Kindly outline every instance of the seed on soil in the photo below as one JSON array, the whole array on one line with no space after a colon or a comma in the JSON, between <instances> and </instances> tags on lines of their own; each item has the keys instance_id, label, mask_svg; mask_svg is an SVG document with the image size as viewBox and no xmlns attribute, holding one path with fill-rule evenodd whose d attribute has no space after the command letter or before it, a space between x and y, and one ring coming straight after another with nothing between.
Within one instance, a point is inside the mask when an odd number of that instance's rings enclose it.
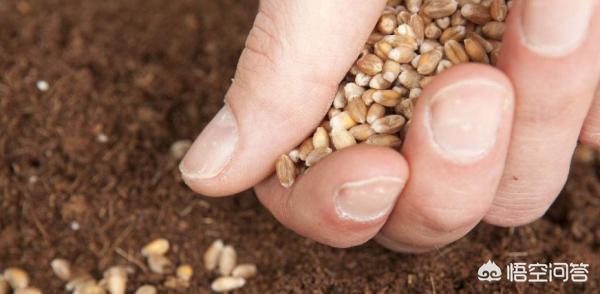
<instances>
[{"instance_id":1,"label":"seed on soil","mask_svg":"<svg viewBox=\"0 0 600 294\"><path fill-rule=\"evenodd\" d=\"M106 284L106 287L110 294L124 294L126 290L127 278L127 272L125 268L121 266L113 266L104 272L104 280Z\"/></svg>"},{"instance_id":2,"label":"seed on soil","mask_svg":"<svg viewBox=\"0 0 600 294\"><path fill-rule=\"evenodd\" d=\"M51 261L50 265L53 271L57 277L64 281L68 281L71 277L71 269L70 262L64 259L60 258L56 258Z\"/></svg>"},{"instance_id":3,"label":"seed on soil","mask_svg":"<svg viewBox=\"0 0 600 294\"><path fill-rule=\"evenodd\" d=\"M224 247L224 244L222 240L218 239L213 242L205 252L203 256L203 260L205 269L209 271L211 271L215 270L219 263L219 260Z\"/></svg>"},{"instance_id":4,"label":"seed on soil","mask_svg":"<svg viewBox=\"0 0 600 294\"><path fill-rule=\"evenodd\" d=\"M226 277L220 277L211 283L211 289L216 292L225 292L230 291L241 288L245 285L246 281L244 278L236 277L230 277L224 276Z\"/></svg>"},{"instance_id":5,"label":"seed on soil","mask_svg":"<svg viewBox=\"0 0 600 294\"><path fill-rule=\"evenodd\" d=\"M29 275L23 269L15 267L10 267L6 269L5 270L3 274L4 279L8 282L12 289L16 290L17 289L26 288L29 284Z\"/></svg>"},{"instance_id":6,"label":"seed on soil","mask_svg":"<svg viewBox=\"0 0 600 294\"><path fill-rule=\"evenodd\" d=\"M231 275L230 274L236 265L237 261L237 254L234 248L230 245L226 245L223 249L219 261L219 273L225 276Z\"/></svg>"},{"instance_id":7,"label":"seed on soil","mask_svg":"<svg viewBox=\"0 0 600 294\"><path fill-rule=\"evenodd\" d=\"M246 279L248 279L256 275L257 271L257 267L253 264L241 264L237 266L236 266L232 272L232 276L235 277L240 277Z\"/></svg>"},{"instance_id":8,"label":"seed on soil","mask_svg":"<svg viewBox=\"0 0 600 294\"><path fill-rule=\"evenodd\" d=\"M31 287L26 287L24 288L15 289L14 294L42 294L42 292L39 288Z\"/></svg>"},{"instance_id":9,"label":"seed on soil","mask_svg":"<svg viewBox=\"0 0 600 294\"><path fill-rule=\"evenodd\" d=\"M172 157L176 160L179 160L183 158L183 157L189 149L193 143L189 140L180 140L173 143L170 148L170 153Z\"/></svg>"},{"instance_id":10,"label":"seed on soil","mask_svg":"<svg viewBox=\"0 0 600 294\"><path fill-rule=\"evenodd\" d=\"M47 91L49 89L49 85L48 82L43 80L40 80L36 82L36 86L38 89L39 90L43 92Z\"/></svg>"},{"instance_id":11,"label":"seed on soil","mask_svg":"<svg viewBox=\"0 0 600 294\"><path fill-rule=\"evenodd\" d=\"M190 281L193 275L193 269L191 265L187 264L183 264L183 265L178 266L176 270L176 277L184 281Z\"/></svg>"},{"instance_id":12,"label":"seed on soil","mask_svg":"<svg viewBox=\"0 0 600 294\"><path fill-rule=\"evenodd\" d=\"M332 106L317 129L292 153L288 153L289 161L284 157L276 162L276 171L281 184L287 188L294 184L293 178L304 172L330 153L361 143L399 148L409 128L415 106L423 91L437 75L460 63L475 62L496 65L501 51L501 42L505 29L505 21L512 2L504 0L389 0L376 25L345 77L341 82L333 99Z\"/></svg>"},{"instance_id":13,"label":"seed on soil","mask_svg":"<svg viewBox=\"0 0 600 294\"><path fill-rule=\"evenodd\" d=\"M173 265L172 263L166 256L162 255L153 254L148 256L148 264L149 268L152 272L160 274L164 274L171 273L173 270Z\"/></svg>"},{"instance_id":14,"label":"seed on soil","mask_svg":"<svg viewBox=\"0 0 600 294\"><path fill-rule=\"evenodd\" d=\"M76 289L73 293L74 294L104 294L108 291L105 288L95 283L91 283L84 285L81 287Z\"/></svg>"},{"instance_id":15,"label":"seed on soil","mask_svg":"<svg viewBox=\"0 0 600 294\"><path fill-rule=\"evenodd\" d=\"M74 293L83 293L83 289L91 286L96 285L96 281L88 274L81 274L69 280L69 282L65 285L65 289L70 292L70 291L74 291Z\"/></svg>"},{"instance_id":16,"label":"seed on soil","mask_svg":"<svg viewBox=\"0 0 600 294\"><path fill-rule=\"evenodd\" d=\"M157 294L157 290L154 286L150 285L143 285L136 290L135 294Z\"/></svg>"},{"instance_id":17,"label":"seed on soil","mask_svg":"<svg viewBox=\"0 0 600 294\"><path fill-rule=\"evenodd\" d=\"M170 246L169 241L163 238L158 238L148 243L143 247L141 251L142 255L147 257L151 255L163 255L167 253L169 249Z\"/></svg>"}]
</instances>

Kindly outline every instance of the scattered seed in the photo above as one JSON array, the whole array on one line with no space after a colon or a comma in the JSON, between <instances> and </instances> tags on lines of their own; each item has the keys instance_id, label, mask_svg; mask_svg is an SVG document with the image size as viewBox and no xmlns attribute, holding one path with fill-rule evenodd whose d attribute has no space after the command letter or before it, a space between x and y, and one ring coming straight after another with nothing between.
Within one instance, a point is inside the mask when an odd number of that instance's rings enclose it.
<instances>
[{"instance_id":1,"label":"scattered seed","mask_svg":"<svg viewBox=\"0 0 600 294\"><path fill-rule=\"evenodd\" d=\"M124 294L126 290L127 278L127 272L125 268L121 266L113 266L104 272L104 280L106 283L106 287L110 294ZM154 255L150 255L151 259Z\"/></svg>"},{"instance_id":2,"label":"scattered seed","mask_svg":"<svg viewBox=\"0 0 600 294\"><path fill-rule=\"evenodd\" d=\"M188 264L184 264L177 267L176 272L176 277L184 281L190 281L193 275L193 270L192 266Z\"/></svg>"},{"instance_id":3,"label":"scattered seed","mask_svg":"<svg viewBox=\"0 0 600 294\"><path fill-rule=\"evenodd\" d=\"M224 247L224 244L222 240L218 239L213 242L205 252L203 258L204 266L206 270L211 271L215 270L219 262L220 257Z\"/></svg>"},{"instance_id":4,"label":"scattered seed","mask_svg":"<svg viewBox=\"0 0 600 294\"><path fill-rule=\"evenodd\" d=\"M171 261L165 256L163 255L153 254L148 256L148 265L150 270L155 273L162 274L166 274L172 272L173 268L173 265Z\"/></svg>"},{"instance_id":5,"label":"scattered seed","mask_svg":"<svg viewBox=\"0 0 600 294\"><path fill-rule=\"evenodd\" d=\"M332 149L330 148L317 148L310 152L305 162L306 166L310 167L318 162L328 155L332 153Z\"/></svg>"},{"instance_id":6,"label":"scattered seed","mask_svg":"<svg viewBox=\"0 0 600 294\"><path fill-rule=\"evenodd\" d=\"M248 279L256 275L257 271L257 267L253 264L241 264L237 266L236 266L232 272L232 276L235 277L240 277L246 279Z\"/></svg>"},{"instance_id":7,"label":"scattered seed","mask_svg":"<svg viewBox=\"0 0 600 294\"><path fill-rule=\"evenodd\" d=\"M24 288L15 289L14 294L42 294L42 292L40 289L33 287L26 287Z\"/></svg>"},{"instance_id":8,"label":"scattered seed","mask_svg":"<svg viewBox=\"0 0 600 294\"><path fill-rule=\"evenodd\" d=\"M169 249L170 245L169 246L169 241L163 238L159 238L152 241L147 244L143 247L141 251L142 255L147 257L151 255L163 255L167 253Z\"/></svg>"},{"instance_id":9,"label":"scattered seed","mask_svg":"<svg viewBox=\"0 0 600 294\"><path fill-rule=\"evenodd\" d=\"M29 277L27 273L23 269L15 267L10 267L5 270L3 274L4 278L8 283L11 287L11 288L15 290L23 288L26 288L29 284Z\"/></svg>"},{"instance_id":10,"label":"scattered seed","mask_svg":"<svg viewBox=\"0 0 600 294\"><path fill-rule=\"evenodd\" d=\"M296 167L294 163L291 158L287 155L281 155L276 164L276 174L282 186L288 188L292 186L294 182L296 175Z\"/></svg>"},{"instance_id":11,"label":"scattered seed","mask_svg":"<svg viewBox=\"0 0 600 294\"><path fill-rule=\"evenodd\" d=\"M150 285L143 285L136 290L135 294L157 294L157 290L154 286Z\"/></svg>"},{"instance_id":12,"label":"scattered seed","mask_svg":"<svg viewBox=\"0 0 600 294\"><path fill-rule=\"evenodd\" d=\"M57 277L64 281L68 281L71 277L71 271L70 262L64 259L60 258L57 258L52 260L50 264L53 271Z\"/></svg>"},{"instance_id":13,"label":"scattered seed","mask_svg":"<svg viewBox=\"0 0 600 294\"><path fill-rule=\"evenodd\" d=\"M241 288L245 285L246 281L244 278L236 277L220 277L213 281L211 285L211 289L216 292L225 292L230 291Z\"/></svg>"},{"instance_id":14,"label":"scattered seed","mask_svg":"<svg viewBox=\"0 0 600 294\"><path fill-rule=\"evenodd\" d=\"M230 245L226 245L223 249L219 261L219 271L222 275L226 276L230 274L235 266L236 266L237 258L237 254L234 248Z\"/></svg>"},{"instance_id":15,"label":"scattered seed","mask_svg":"<svg viewBox=\"0 0 600 294\"><path fill-rule=\"evenodd\" d=\"M36 86L38 89L39 90L43 92L47 91L49 89L49 85L48 82L43 80L40 80L36 82Z\"/></svg>"},{"instance_id":16,"label":"scattered seed","mask_svg":"<svg viewBox=\"0 0 600 294\"><path fill-rule=\"evenodd\" d=\"M88 274L81 274L73 278L65 285L65 289L70 292L70 291L74 291L74 293L79 293L83 294L82 291L85 287L92 285L96 285L96 281Z\"/></svg>"},{"instance_id":17,"label":"scattered seed","mask_svg":"<svg viewBox=\"0 0 600 294\"><path fill-rule=\"evenodd\" d=\"M189 149L193 143L189 140L180 140L173 143L170 148L170 153L172 157L176 160L179 160L183 158L183 157Z\"/></svg>"},{"instance_id":18,"label":"scattered seed","mask_svg":"<svg viewBox=\"0 0 600 294\"><path fill-rule=\"evenodd\" d=\"M105 294L107 290L103 287L95 283L91 283L85 285L80 288L75 290L72 294Z\"/></svg>"}]
</instances>

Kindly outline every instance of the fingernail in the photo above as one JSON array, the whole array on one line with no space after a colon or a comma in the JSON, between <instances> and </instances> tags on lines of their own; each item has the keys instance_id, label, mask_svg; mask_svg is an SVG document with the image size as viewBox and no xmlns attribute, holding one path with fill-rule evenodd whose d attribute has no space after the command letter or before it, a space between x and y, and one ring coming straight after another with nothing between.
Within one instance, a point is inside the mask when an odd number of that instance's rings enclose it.
<instances>
[{"instance_id":1,"label":"fingernail","mask_svg":"<svg viewBox=\"0 0 600 294\"><path fill-rule=\"evenodd\" d=\"M467 80L447 87L441 90L429 100L429 126L433 140L442 154L452 159L460 161L467 161L480 158L490 151L495 144L499 127L503 113L507 109L507 105L509 92L501 86L487 81Z\"/></svg>"},{"instance_id":2,"label":"fingernail","mask_svg":"<svg viewBox=\"0 0 600 294\"><path fill-rule=\"evenodd\" d=\"M216 115L194 142L180 164L180 171L185 178L194 179L209 179L218 175L228 164L237 145L239 134L238 135L237 123L227 103Z\"/></svg>"},{"instance_id":3,"label":"fingernail","mask_svg":"<svg viewBox=\"0 0 600 294\"><path fill-rule=\"evenodd\" d=\"M403 179L392 177L379 177L366 180L345 183L338 188L335 193L335 204L338 215L342 218L349 219L360 222L365 222L379 219L391 211L394 205L396 200L403 188L405 183Z\"/></svg>"},{"instance_id":4,"label":"fingernail","mask_svg":"<svg viewBox=\"0 0 600 294\"><path fill-rule=\"evenodd\" d=\"M563 56L569 54L580 46L586 36L596 2L596 0L577 0L573 1L557 0L527 0L522 2L523 7L521 20L524 39L525 43L531 50L545 55L554 56Z\"/></svg>"}]
</instances>

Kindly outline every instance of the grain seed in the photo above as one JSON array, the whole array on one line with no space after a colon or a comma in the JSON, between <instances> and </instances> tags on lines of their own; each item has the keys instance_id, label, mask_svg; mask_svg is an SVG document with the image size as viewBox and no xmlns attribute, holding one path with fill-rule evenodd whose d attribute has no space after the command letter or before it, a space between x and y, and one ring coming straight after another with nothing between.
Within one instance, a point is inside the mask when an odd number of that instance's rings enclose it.
<instances>
[{"instance_id":1,"label":"grain seed","mask_svg":"<svg viewBox=\"0 0 600 294\"><path fill-rule=\"evenodd\" d=\"M225 292L230 291L241 288L245 285L246 281L244 278L236 277L219 277L211 283L211 287L212 291L219 292Z\"/></svg>"},{"instance_id":2,"label":"grain seed","mask_svg":"<svg viewBox=\"0 0 600 294\"><path fill-rule=\"evenodd\" d=\"M397 147L401 146L402 142L399 137L395 136L396 135L379 134L375 134L367 139L365 142L366 144L373 145L388 147Z\"/></svg>"},{"instance_id":3,"label":"grain seed","mask_svg":"<svg viewBox=\"0 0 600 294\"><path fill-rule=\"evenodd\" d=\"M355 125L356 125L356 123L352 118L347 111L343 111L334 117L330 120L330 124L332 129L340 128L349 129ZM315 142L313 137L313 144L315 148L315 149L329 147L329 145L325 146L324 144L319 145L314 143Z\"/></svg>"},{"instance_id":4,"label":"grain seed","mask_svg":"<svg viewBox=\"0 0 600 294\"><path fill-rule=\"evenodd\" d=\"M344 148L349 147L356 144L356 140L348 130L341 128L334 128L331 135L334 147L337 149L335 150L340 150Z\"/></svg>"},{"instance_id":5,"label":"grain seed","mask_svg":"<svg viewBox=\"0 0 600 294\"><path fill-rule=\"evenodd\" d=\"M465 63L469 61L469 57L462 44L454 40L449 40L444 46L444 51L446 56L452 63L456 64Z\"/></svg>"},{"instance_id":6,"label":"grain seed","mask_svg":"<svg viewBox=\"0 0 600 294\"><path fill-rule=\"evenodd\" d=\"M492 21L485 24L482 28L482 33L488 38L493 39L499 41L501 41L504 34L505 28L505 23L501 22Z\"/></svg>"},{"instance_id":7,"label":"grain seed","mask_svg":"<svg viewBox=\"0 0 600 294\"><path fill-rule=\"evenodd\" d=\"M411 12L416 14L417 13L420 11L422 3L422 0L405 0L405 5L407 9Z\"/></svg>"},{"instance_id":8,"label":"grain seed","mask_svg":"<svg viewBox=\"0 0 600 294\"><path fill-rule=\"evenodd\" d=\"M183 265L178 266L176 270L176 277L184 281L189 282L191 279L193 275L193 269L191 265L187 264L183 264Z\"/></svg>"},{"instance_id":9,"label":"grain seed","mask_svg":"<svg viewBox=\"0 0 600 294\"><path fill-rule=\"evenodd\" d=\"M437 50L432 50L422 55L418 63L417 70L418 73L424 75L428 75L434 72L443 56L441 51Z\"/></svg>"},{"instance_id":10,"label":"grain seed","mask_svg":"<svg viewBox=\"0 0 600 294\"><path fill-rule=\"evenodd\" d=\"M471 61L483 63L489 63L489 59L487 54L483 46L478 42L472 39L469 38L464 40L465 50L467 53Z\"/></svg>"},{"instance_id":11,"label":"grain seed","mask_svg":"<svg viewBox=\"0 0 600 294\"><path fill-rule=\"evenodd\" d=\"M312 141L312 145L316 148L323 148L328 147L330 146L329 137L326 130L322 127L318 127L313 135ZM341 115L341 111L337 116L336 117Z\"/></svg>"},{"instance_id":12,"label":"grain seed","mask_svg":"<svg viewBox=\"0 0 600 294\"><path fill-rule=\"evenodd\" d=\"M292 186L294 182L296 175L296 167L294 163L290 157L286 155L281 155L276 164L276 174L280 183L283 187L288 188Z\"/></svg>"},{"instance_id":13,"label":"grain seed","mask_svg":"<svg viewBox=\"0 0 600 294\"><path fill-rule=\"evenodd\" d=\"M353 120L358 123L364 123L366 120L367 107L362 99L355 99L350 101L347 105L345 109ZM318 146L321 147L329 147L327 146Z\"/></svg>"},{"instance_id":14,"label":"grain seed","mask_svg":"<svg viewBox=\"0 0 600 294\"><path fill-rule=\"evenodd\" d=\"M430 18L441 18L452 15L457 9L458 5L457 0L429 0L431 1L426 1L422 8L424 14Z\"/></svg>"},{"instance_id":15,"label":"grain seed","mask_svg":"<svg viewBox=\"0 0 600 294\"><path fill-rule=\"evenodd\" d=\"M26 287L24 288L15 289L14 294L42 294L42 292L40 289L33 287Z\"/></svg>"},{"instance_id":16,"label":"grain seed","mask_svg":"<svg viewBox=\"0 0 600 294\"><path fill-rule=\"evenodd\" d=\"M230 245L226 245L223 249L219 261L219 271L221 275L227 276L229 275L235 266L237 262L237 254L234 248Z\"/></svg>"},{"instance_id":17,"label":"grain seed","mask_svg":"<svg viewBox=\"0 0 600 294\"><path fill-rule=\"evenodd\" d=\"M189 149L193 143L189 140L178 140L171 145L170 149L170 153L173 159L178 160L182 159Z\"/></svg>"},{"instance_id":18,"label":"grain seed","mask_svg":"<svg viewBox=\"0 0 600 294\"><path fill-rule=\"evenodd\" d=\"M203 256L203 260L205 269L209 271L213 271L217 266L219 262L220 257L224 247L224 244L222 240L218 239L213 242L205 252ZM301 152L302 154L302 149Z\"/></svg>"},{"instance_id":19,"label":"grain seed","mask_svg":"<svg viewBox=\"0 0 600 294\"><path fill-rule=\"evenodd\" d=\"M312 143L312 138L308 138L300 145L298 149L299 153L299 158L303 161L305 161L308 155L314 148L314 147Z\"/></svg>"},{"instance_id":20,"label":"grain seed","mask_svg":"<svg viewBox=\"0 0 600 294\"><path fill-rule=\"evenodd\" d=\"M17 289L26 288L29 284L29 277L27 273L23 269L15 267L10 267L6 269L5 270L3 274L4 278L8 283L11 287L11 288L15 290Z\"/></svg>"},{"instance_id":21,"label":"grain seed","mask_svg":"<svg viewBox=\"0 0 600 294\"><path fill-rule=\"evenodd\" d=\"M169 241L163 238L158 238L148 243L143 247L141 251L142 255L147 257L151 255L163 255L167 253L169 249Z\"/></svg>"},{"instance_id":22,"label":"grain seed","mask_svg":"<svg viewBox=\"0 0 600 294\"><path fill-rule=\"evenodd\" d=\"M375 103L370 106L368 111L367 114L367 121L370 125L371 124L377 120L385 115L385 111L386 111L384 106L378 103Z\"/></svg>"},{"instance_id":23,"label":"grain seed","mask_svg":"<svg viewBox=\"0 0 600 294\"><path fill-rule=\"evenodd\" d=\"M359 86L355 83L347 83L344 87L344 93L347 101L349 101L360 97L365 90L364 88ZM384 67L382 63L381 68Z\"/></svg>"},{"instance_id":24,"label":"grain seed","mask_svg":"<svg viewBox=\"0 0 600 294\"><path fill-rule=\"evenodd\" d=\"M483 25L491 20L490 9L482 5L468 3L461 8L461 14L467 19L472 22L476 24Z\"/></svg>"},{"instance_id":25,"label":"grain seed","mask_svg":"<svg viewBox=\"0 0 600 294\"><path fill-rule=\"evenodd\" d=\"M354 127L349 130L350 134L357 140L359 141L363 141L367 139L372 135L376 133L375 132L371 127L369 124L362 124Z\"/></svg>"},{"instance_id":26,"label":"grain seed","mask_svg":"<svg viewBox=\"0 0 600 294\"><path fill-rule=\"evenodd\" d=\"M126 290L127 278L127 272L125 268L121 266L113 266L104 272L104 280L106 284L106 287L110 294L124 294ZM153 254L149 257L152 258Z\"/></svg>"},{"instance_id":27,"label":"grain seed","mask_svg":"<svg viewBox=\"0 0 600 294\"><path fill-rule=\"evenodd\" d=\"M490 10L490 15L495 21L504 22L508 13L508 8L505 0L493 0L491 3Z\"/></svg>"},{"instance_id":28,"label":"grain seed","mask_svg":"<svg viewBox=\"0 0 600 294\"><path fill-rule=\"evenodd\" d=\"M136 290L135 294L157 294L157 290L154 286L150 285L143 285Z\"/></svg>"},{"instance_id":29,"label":"grain seed","mask_svg":"<svg viewBox=\"0 0 600 294\"><path fill-rule=\"evenodd\" d=\"M401 130L406 121L404 117L400 115L388 115L373 122L371 126L376 133L383 134L393 134Z\"/></svg>"},{"instance_id":30,"label":"grain seed","mask_svg":"<svg viewBox=\"0 0 600 294\"><path fill-rule=\"evenodd\" d=\"M305 163L308 167L312 166L321 160L328 155L332 153L332 149L330 148L317 148L310 152L310 153L307 157Z\"/></svg>"},{"instance_id":31,"label":"grain seed","mask_svg":"<svg viewBox=\"0 0 600 294\"><path fill-rule=\"evenodd\" d=\"M232 276L235 277L239 277L241 278L248 279L256 275L257 271L257 267L253 264L241 264L237 266L236 266L232 272Z\"/></svg>"},{"instance_id":32,"label":"grain seed","mask_svg":"<svg viewBox=\"0 0 600 294\"><path fill-rule=\"evenodd\" d=\"M393 107L399 103L401 98L401 94L393 90L379 90L375 92L374 92L372 97L374 101L381 105L389 107Z\"/></svg>"},{"instance_id":33,"label":"grain seed","mask_svg":"<svg viewBox=\"0 0 600 294\"><path fill-rule=\"evenodd\" d=\"M53 271L57 277L64 281L68 281L71 277L71 269L70 262L65 259L60 258L56 258L51 261L50 265Z\"/></svg>"},{"instance_id":34,"label":"grain seed","mask_svg":"<svg viewBox=\"0 0 600 294\"><path fill-rule=\"evenodd\" d=\"M442 33L439 40L441 44L444 44L450 40L454 40L458 42L462 42L464 39L466 35L466 27L464 26L456 26L445 29Z\"/></svg>"},{"instance_id":35,"label":"grain seed","mask_svg":"<svg viewBox=\"0 0 600 294\"><path fill-rule=\"evenodd\" d=\"M165 256L163 255L153 254L148 256L148 265L150 270L155 273L162 274L166 274L172 272L173 268L173 265L171 261Z\"/></svg>"}]
</instances>

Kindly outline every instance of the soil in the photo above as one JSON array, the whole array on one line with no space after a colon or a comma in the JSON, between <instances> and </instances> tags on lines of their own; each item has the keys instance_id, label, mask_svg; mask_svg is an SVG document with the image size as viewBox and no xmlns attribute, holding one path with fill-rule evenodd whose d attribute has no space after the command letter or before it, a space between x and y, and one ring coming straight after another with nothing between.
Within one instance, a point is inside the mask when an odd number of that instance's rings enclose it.
<instances>
[{"instance_id":1,"label":"soil","mask_svg":"<svg viewBox=\"0 0 600 294\"><path fill-rule=\"evenodd\" d=\"M544 218L526 227L507 229L480 225L464 239L432 253L417 256L397 254L383 249L373 243L349 250L331 249L298 236L277 223L249 192L231 198L211 199L194 195L181 180L168 148L177 140L194 138L220 106L257 8L257 1L211 0L114 0L92 1L66 0L16 0L0 2L0 270L9 266L21 266L32 275L32 284L50 293L63 293L63 283L49 270L49 260L62 256L98 277L109 266L119 264L133 265L137 272L129 277L128 290L132 291L145 282L163 286L164 276L148 273L134 263L142 260L139 249L156 236L170 239L172 246L169 256L175 263L190 262L196 270L190 289L174 290L159 286L165 292L206 293L214 275L202 270L201 257L204 249L217 237L237 247L240 261L258 264L259 272L241 292L250 293L282 292L287 293L369 293L532 292L599 293L600 281L600 183L595 155L583 150L574 164L570 180L558 201ZM541 262L562 261L591 263L588 283L483 283L476 279L477 268L488 258L503 266L512 261ZM38 80L47 80L51 88L44 92L35 87Z\"/></svg>"}]
</instances>

